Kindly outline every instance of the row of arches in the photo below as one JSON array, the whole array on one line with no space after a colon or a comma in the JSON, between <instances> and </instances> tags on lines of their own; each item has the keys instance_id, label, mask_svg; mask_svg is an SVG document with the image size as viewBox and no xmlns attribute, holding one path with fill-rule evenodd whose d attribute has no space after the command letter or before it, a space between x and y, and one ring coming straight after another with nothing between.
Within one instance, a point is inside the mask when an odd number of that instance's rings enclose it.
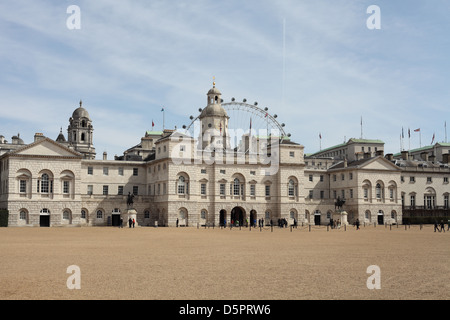
<instances>
[{"instance_id":1,"label":"row of arches","mask_svg":"<svg viewBox=\"0 0 450 320\"><path fill-rule=\"evenodd\" d=\"M218 213L210 213L207 209L203 209L198 212L189 212L185 207L179 208L177 216L177 225L184 226L182 225L188 226L194 224L204 225L213 223L220 226L240 226L257 225L259 220L264 221L264 225L270 225L270 223L277 223L274 220L281 218L274 214L270 209L260 212L254 209L247 210L241 206L236 206L231 209L220 209ZM290 209L286 219L291 223L298 220L298 212L296 208Z\"/></svg>"}]
</instances>

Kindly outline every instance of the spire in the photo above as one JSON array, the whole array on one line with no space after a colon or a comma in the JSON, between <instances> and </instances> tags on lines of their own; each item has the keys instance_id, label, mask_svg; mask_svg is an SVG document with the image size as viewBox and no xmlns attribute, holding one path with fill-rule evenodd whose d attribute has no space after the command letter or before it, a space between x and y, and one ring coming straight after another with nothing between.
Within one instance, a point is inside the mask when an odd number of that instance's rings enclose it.
<instances>
[{"instance_id":1,"label":"spire","mask_svg":"<svg viewBox=\"0 0 450 320\"><path fill-rule=\"evenodd\" d=\"M82 106L82 100L80 98L80 103L79 104L81 108Z\"/></svg>"}]
</instances>

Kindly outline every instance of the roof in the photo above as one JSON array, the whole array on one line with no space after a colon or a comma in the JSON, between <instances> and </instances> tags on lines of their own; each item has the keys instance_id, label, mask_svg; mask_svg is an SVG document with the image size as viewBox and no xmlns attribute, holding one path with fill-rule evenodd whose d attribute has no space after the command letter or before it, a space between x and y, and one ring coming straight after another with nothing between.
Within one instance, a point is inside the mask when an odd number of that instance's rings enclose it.
<instances>
[{"instance_id":1,"label":"roof","mask_svg":"<svg viewBox=\"0 0 450 320\"><path fill-rule=\"evenodd\" d=\"M315 156L315 155L330 151L331 150L341 148L352 143L359 143L378 144L383 144L385 143L381 140L375 139L361 139L351 138L346 142L330 147L314 153L311 153L310 156Z\"/></svg>"}]
</instances>

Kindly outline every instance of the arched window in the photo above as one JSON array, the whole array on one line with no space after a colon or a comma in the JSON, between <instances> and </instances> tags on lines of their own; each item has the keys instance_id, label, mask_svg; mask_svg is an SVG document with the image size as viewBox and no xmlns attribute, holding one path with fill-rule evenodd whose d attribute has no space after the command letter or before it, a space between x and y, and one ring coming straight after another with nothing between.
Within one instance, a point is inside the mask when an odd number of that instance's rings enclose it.
<instances>
[{"instance_id":1,"label":"arched window","mask_svg":"<svg viewBox=\"0 0 450 320\"><path fill-rule=\"evenodd\" d=\"M86 217L87 215L85 210L81 210L81 217L82 219L86 219Z\"/></svg>"},{"instance_id":2,"label":"arched window","mask_svg":"<svg viewBox=\"0 0 450 320\"><path fill-rule=\"evenodd\" d=\"M49 193L49 187L50 183L48 174L44 173L41 177L41 187L40 192L43 193Z\"/></svg>"},{"instance_id":3,"label":"arched window","mask_svg":"<svg viewBox=\"0 0 450 320\"><path fill-rule=\"evenodd\" d=\"M291 197L295 196L295 182L291 179L289 180L288 189L288 195Z\"/></svg>"},{"instance_id":4,"label":"arched window","mask_svg":"<svg viewBox=\"0 0 450 320\"><path fill-rule=\"evenodd\" d=\"M206 219L207 215L207 211L206 210L202 210L201 213L201 219Z\"/></svg>"},{"instance_id":5,"label":"arched window","mask_svg":"<svg viewBox=\"0 0 450 320\"><path fill-rule=\"evenodd\" d=\"M233 188L233 195L238 196L240 195L240 180L237 178L234 179Z\"/></svg>"},{"instance_id":6,"label":"arched window","mask_svg":"<svg viewBox=\"0 0 450 320\"><path fill-rule=\"evenodd\" d=\"M64 210L63 213L63 220L70 220L70 211L68 210Z\"/></svg>"},{"instance_id":7,"label":"arched window","mask_svg":"<svg viewBox=\"0 0 450 320\"><path fill-rule=\"evenodd\" d=\"M81 133L81 139L79 140L84 141L85 141L85 133Z\"/></svg>"},{"instance_id":8,"label":"arched window","mask_svg":"<svg viewBox=\"0 0 450 320\"><path fill-rule=\"evenodd\" d=\"M103 219L103 211L102 210L98 210L97 213L97 219Z\"/></svg>"},{"instance_id":9,"label":"arched window","mask_svg":"<svg viewBox=\"0 0 450 320\"><path fill-rule=\"evenodd\" d=\"M377 199L381 199L382 197L382 189L380 184L378 182L376 185L376 197Z\"/></svg>"},{"instance_id":10,"label":"arched window","mask_svg":"<svg viewBox=\"0 0 450 320\"><path fill-rule=\"evenodd\" d=\"M185 178L184 176L180 176L178 180L178 194L185 194L186 192L186 183Z\"/></svg>"},{"instance_id":11,"label":"arched window","mask_svg":"<svg viewBox=\"0 0 450 320\"><path fill-rule=\"evenodd\" d=\"M27 212L25 210L21 210L20 212L19 219L22 220L27 220Z\"/></svg>"}]
</instances>

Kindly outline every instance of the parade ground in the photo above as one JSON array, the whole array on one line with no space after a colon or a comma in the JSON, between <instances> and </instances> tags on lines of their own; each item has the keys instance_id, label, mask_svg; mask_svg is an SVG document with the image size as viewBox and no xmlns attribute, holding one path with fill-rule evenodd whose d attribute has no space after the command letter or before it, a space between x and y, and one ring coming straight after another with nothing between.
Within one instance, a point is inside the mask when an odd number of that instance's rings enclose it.
<instances>
[{"instance_id":1,"label":"parade ground","mask_svg":"<svg viewBox=\"0 0 450 320\"><path fill-rule=\"evenodd\" d=\"M450 298L450 231L434 232L433 226L373 226L350 227L331 230L324 226L289 228L239 229L201 228L154 228L146 227L126 228L98 227L50 228L0 228L0 299L67 300L92 299L101 300L121 299L142 300L308 300L315 299L350 300L406 300L446 300ZM68 288L68 279L72 274L70 266L79 267L78 289ZM378 267L378 289L367 284L374 274L372 266Z\"/></svg>"}]
</instances>

